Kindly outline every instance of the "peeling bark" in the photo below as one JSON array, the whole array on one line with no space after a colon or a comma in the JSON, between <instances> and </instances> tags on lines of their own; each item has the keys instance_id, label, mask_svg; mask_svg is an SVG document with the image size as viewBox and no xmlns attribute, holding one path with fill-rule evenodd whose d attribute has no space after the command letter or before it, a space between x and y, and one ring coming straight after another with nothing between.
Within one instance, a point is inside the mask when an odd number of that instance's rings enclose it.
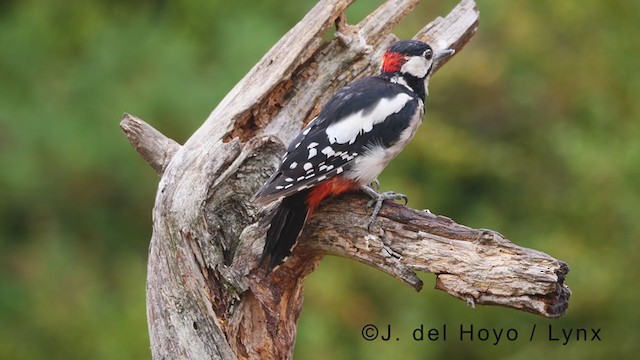
<instances>
[{"instance_id":1,"label":"peeling bark","mask_svg":"<svg viewBox=\"0 0 640 360\"><path fill-rule=\"evenodd\" d=\"M304 280L317 266L324 255L332 254L360 261L385 272L419 290L423 286L414 271L436 273L436 287L471 304L493 304L527 311L549 317L560 317L566 310L570 292L564 281L568 268L566 264L540 252L514 245L495 231L470 229L447 218L393 204L384 205L376 228L371 233L366 230L367 213L362 196L355 194L331 201L324 205L305 228L299 244L284 265L268 277L255 266L263 245L265 229L261 221L270 209L258 208L248 200L277 166L284 148L304 124L316 115L329 96L350 81L377 71L381 52L396 38L388 31L417 6L418 0L389 0L357 25L347 25L344 11L353 0L322 0L290 32L286 34L219 104L204 123L182 147L141 120L125 113L121 127L137 151L161 176L153 212L153 233L150 246L147 285L147 311L152 353L155 359L251 358L284 359L292 357L298 319L303 303ZM475 32L478 24L478 11L473 0L463 0L447 17L434 20L417 34L416 38L427 41L437 49L454 48L458 53ZM328 43L322 43L322 36L334 23L338 30L336 39Z\"/></svg>"}]
</instances>

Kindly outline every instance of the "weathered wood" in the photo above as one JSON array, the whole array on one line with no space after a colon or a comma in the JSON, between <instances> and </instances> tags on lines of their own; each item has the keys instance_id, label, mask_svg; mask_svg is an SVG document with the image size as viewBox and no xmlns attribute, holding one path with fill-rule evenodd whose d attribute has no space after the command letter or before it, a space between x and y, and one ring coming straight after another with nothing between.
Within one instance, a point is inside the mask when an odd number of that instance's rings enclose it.
<instances>
[{"instance_id":1,"label":"weathered wood","mask_svg":"<svg viewBox=\"0 0 640 360\"><path fill-rule=\"evenodd\" d=\"M165 136L147 123L132 115L125 113L121 119L120 127L136 150L151 167L155 170L158 175L161 175L175 153L179 150L180 146L177 142Z\"/></svg>"},{"instance_id":2,"label":"weathered wood","mask_svg":"<svg viewBox=\"0 0 640 360\"><path fill-rule=\"evenodd\" d=\"M418 289L423 285L413 271L434 272L437 276L436 287L472 304L495 304L524 310L555 318L564 312L570 292L563 282L567 269L565 264L539 252L514 245L495 232L470 229L444 218L413 210L396 204L383 207L378 229L369 234L363 226L368 215L358 194L326 204L305 229L299 245L288 260L269 277L256 268L265 230L261 221L269 210L256 207L248 200L275 168L286 144L337 89L354 79L378 71L381 51L395 39L389 30L416 6L417 0L390 0L357 25L347 25L343 12L353 0L322 0L290 32L286 34L219 104L204 123L182 147L140 120L126 115L121 126L138 152L162 175L153 212L154 225L149 254L147 286L147 310L152 353L155 359L249 358L282 359L292 357L298 319L303 303L303 281L325 254L334 254L361 261L388 273ZM451 47L459 51L477 30L478 12L473 0L464 0L445 18L438 18L419 32L417 36L439 48ZM327 44L322 43L322 34L335 23L339 32L337 39Z\"/></svg>"},{"instance_id":3,"label":"weathered wood","mask_svg":"<svg viewBox=\"0 0 640 360\"><path fill-rule=\"evenodd\" d=\"M566 264L541 252L515 245L495 231L484 229L473 229L456 223L447 217L437 216L427 211L414 210L399 204L386 204L377 221L375 231L366 231L370 208L366 208L367 196L353 196L345 201L335 201L327 203L305 230L305 244L299 251L317 252L337 255L357 260L379 269L405 282L417 290L421 290L422 284L413 271L429 272L436 274L436 287L471 304L492 304L523 310L547 317L555 318L563 315L567 307L570 292L564 281L569 268ZM332 224L328 228L322 224Z\"/></svg>"}]
</instances>

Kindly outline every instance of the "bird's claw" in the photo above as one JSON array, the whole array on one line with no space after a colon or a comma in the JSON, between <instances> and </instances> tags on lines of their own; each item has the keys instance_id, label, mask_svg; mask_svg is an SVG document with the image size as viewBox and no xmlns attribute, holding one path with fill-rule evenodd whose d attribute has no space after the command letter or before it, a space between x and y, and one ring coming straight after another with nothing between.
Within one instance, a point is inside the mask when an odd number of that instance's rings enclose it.
<instances>
[{"instance_id":1,"label":"bird's claw","mask_svg":"<svg viewBox=\"0 0 640 360\"><path fill-rule=\"evenodd\" d=\"M377 178L375 179L371 182L370 186L376 190L379 190L380 188L380 183L378 179Z\"/></svg>"},{"instance_id":2,"label":"bird's claw","mask_svg":"<svg viewBox=\"0 0 640 360\"><path fill-rule=\"evenodd\" d=\"M367 230L370 234L371 232L371 226L373 225L374 221L373 217L372 220L371 218L367 224Z\"/></svg>"},{"instance_id":3,"label":"bird's claw","mask_svg":"<svg viewBox=\"0 0 640 360\"><path fill-rule=\"evenodd\" d=\"M404 201L404 205L407 205L408 203L408 197L406 195L399 193L393 193L397 196L393 199L396 200L402 200Z\"/></svg>"},{"instance_id":4,"label":"bird's claw","mask_svg":"<svg viewBox=\"0 0 640 360\"><path fill-rule=\"evenodd\" d=\"M390 191L379 193L371 187L363 187L364 191L372 198L367 204L367 207L373 207L372 215L368 223L367 228L370 233L371 227L375 221L384 201L387 200L403 200L406 206L408 202L408 197L403 194Z\"/></svg>"},{"instance_id":5,"label":"bird's claw","mask_svg":"<svg viewBox=\"0 0 640 360\"><path fill-rule=\"evenodd\" d=\"M383 201L386 200L403 200L405 205L409 204L408 203L408 198L405 194L398 193L391 191L386 191L388 192L381 193L379 194Z\"/></svg>"}]
</instances>

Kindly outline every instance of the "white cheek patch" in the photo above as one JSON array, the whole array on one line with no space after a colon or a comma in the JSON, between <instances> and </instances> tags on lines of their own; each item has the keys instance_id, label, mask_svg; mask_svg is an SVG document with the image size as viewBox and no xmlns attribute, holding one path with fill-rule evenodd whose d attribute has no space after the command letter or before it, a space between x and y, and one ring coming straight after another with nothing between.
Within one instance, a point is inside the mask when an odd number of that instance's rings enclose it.
<instances>
[{"instance_id":1,"label":"white cheek patch","mask_svg":"<svg viewBox=\"0 0 640 360\"><path fill-rule=\"evenodd\" d=\"M401 72L404 73L409 74L413 76L418 78L422 78L426 77L428 71L432 61L425 58L421 56L410 56L407 61L401 68Z\"/></svg>"},{"instance_id":2,"label":"white cheek patch","mask_svg":"<svg viewBox=\"0 0 640 360\"><path fill-rule=\"evenodd\" d=\"M382 98L373 108L364 115L366 109L362 110L350 115L331 125L326 129L326 133L331 144L335 143L344 144L348 143L353 144L359 135L371 131L375 125L384 121L391 115L397 113L403 109L407 102L411 100L411 96L405 93L401 93L392 98Z\"/></svg>"}]
</instances>

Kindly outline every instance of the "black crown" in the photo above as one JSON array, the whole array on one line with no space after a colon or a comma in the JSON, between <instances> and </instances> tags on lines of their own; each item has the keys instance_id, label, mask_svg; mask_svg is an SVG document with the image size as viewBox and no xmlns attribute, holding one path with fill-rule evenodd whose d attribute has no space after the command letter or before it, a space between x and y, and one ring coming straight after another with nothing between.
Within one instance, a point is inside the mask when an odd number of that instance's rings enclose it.
<instances>
[{"instance_id":1,"label":"black crown","mask_svg":"<svg viewBox=\"0 0 640 360\"><path fill-rule=\"evenodd\" d=\"M418 56L423 54L428 49L432 49L429 45L423 42L416 40L402 40L392 44L387 51L391 52Z\"/></svg>"}]
</instances>

